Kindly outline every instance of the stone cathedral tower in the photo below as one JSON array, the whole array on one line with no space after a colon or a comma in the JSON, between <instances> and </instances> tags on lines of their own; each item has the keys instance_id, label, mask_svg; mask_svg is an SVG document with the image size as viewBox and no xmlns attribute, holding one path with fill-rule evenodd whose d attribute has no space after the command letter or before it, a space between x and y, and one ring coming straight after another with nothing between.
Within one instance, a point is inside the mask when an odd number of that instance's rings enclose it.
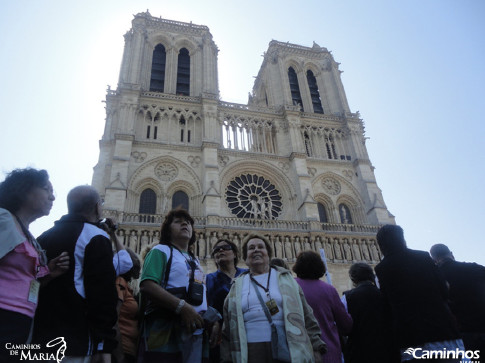
<instances>
[{"instance_id":1,"label":"stone cathedral tower","mask_svg":"<svg viewBox=\"0 0 485 363\"><path fill-rule=\"evenodd\" d=\"M220 237L229 238L239 245L246 234L255 231L268 235L273 244L275 255L292 262L301 250L325 250L329 270L337 287L341 290L348 286L347 270L351 262L363 260L373 264L381 259L374 236L380 225L394 222L394 218L387 210L366 150L363 121L349 108L337 64L328 50L314 43L312 47L271 41L247 104L227 103L219 98L217 62L218 49L208 27L153 17L147 12L134 15L131 29L124 35L125 45L117 90L108 89L106 99L106 125L100 145L100 160L94 169L93 184L105 200L105 214L118 220L120 238L137 252L159 239L159 228L167 211L181 204L194 216L198 238L196 253L209 272L216 269L210 255L213 243Z\"/></svg>"}]
</instances>

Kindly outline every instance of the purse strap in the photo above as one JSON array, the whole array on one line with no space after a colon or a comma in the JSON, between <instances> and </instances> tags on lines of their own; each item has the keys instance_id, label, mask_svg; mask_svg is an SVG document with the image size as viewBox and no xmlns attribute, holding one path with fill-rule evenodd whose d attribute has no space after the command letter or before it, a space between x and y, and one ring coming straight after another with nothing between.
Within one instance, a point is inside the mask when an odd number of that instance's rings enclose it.
<instances>
[{"instance_id":1,"label":"purse strap","mask_svg":"<svg viewBox=\"0 0 485 363\"><path fill-rule=\"evenodd\" d=\"M269 312L268 308L264 302L258 288L257 284L250 278L250 280L253 285L254 289L255 289L259 300L267 318L269 322L272 327L274 326L274 324L272 320L271 315Z\"/></svg>"}]
</instances>

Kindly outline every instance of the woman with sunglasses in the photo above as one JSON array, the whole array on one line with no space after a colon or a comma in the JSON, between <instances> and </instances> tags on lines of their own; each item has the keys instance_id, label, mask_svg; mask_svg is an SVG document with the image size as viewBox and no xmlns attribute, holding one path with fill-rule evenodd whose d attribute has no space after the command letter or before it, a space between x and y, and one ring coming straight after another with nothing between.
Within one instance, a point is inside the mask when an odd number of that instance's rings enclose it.
<instances>
[{"instance_id":1,"label":"woman with sunglasses","mask_svg":"<svg viewBox=\"0 0 485 363\"><path fill-rule=\"evenodd\" d=\"M237 267L239 256L239 252L236 245L232 242L226 239L219 239L215 244L213 249L211 255L214 260L218 270L215 272L208 274L206 279L208 295L208 301L209 305L215 308L222 316L224 301L230 289L233 280L247 270ZM210 353L210 362L220 362L220 329L222 326L222 321L214 325L210 339L211 348Z\"/></svg>"},{"instance_id":2,"label":"woman with sunglasses","mask_svg":"<svg viewBox=\"0 0 485 363\"><path fill-rule=\"evenodd\" d=\"M55 199L47 171L28 168L12 170L0 185L0 324L0 361L7 356L8 352L5 347L5 343L20 344L29 343L35 312L37 305L39 289L42 283L65 272L69 265L69 258L66 252L48 262L45 253L29 230L29 225L38 218L48 215Z\"/></svg>"}]
</instances>

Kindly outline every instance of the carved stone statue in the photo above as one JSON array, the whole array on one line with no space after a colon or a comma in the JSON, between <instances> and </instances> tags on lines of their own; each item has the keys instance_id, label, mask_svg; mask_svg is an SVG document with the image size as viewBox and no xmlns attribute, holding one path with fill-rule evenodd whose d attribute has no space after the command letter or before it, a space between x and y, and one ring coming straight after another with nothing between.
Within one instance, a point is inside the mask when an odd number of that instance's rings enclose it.
<instances>
[{"instance_id":1,"label":"carved stone statue","mask_svg":"<svg viewBox=\"0 0 485 363\"><path fill-rule=\"evenodd\" d=\"M335 238L334 242L335 258L339 260L341 260L343 259L342 254L341 246L339 241L336 239Z\"/></svg>"},{"instance_id":2,"label":"carved stone statue","mask_svg":"<svg viewBox=\"0 0 485 363\"><path fill-rule=\"evenodd\" d=\"M294 257L293 256L292 245L290 241L288 236L285 236L285 240L284 245L285 255L288 260L293 260Z\"/></svg>"},{"instance_id":3,"label":"carved stone statue","mask_svg":"<svg viewBox=\"0 0 485 363\"><path fill-rule=\"evenodd\" d=\"M367 261L371 261L371 258L369 253L368 248L365 242L366 241L362 241L361 247L363 254L365 260Z\"/></svg>"},{"instance_id":4,"label":"carved stone statue","mask_svg":"<svg viewBox=\"0 0 485 363\"><path fill-rule=\"evenodd\" d=\"M159 243L160 241L160 234L158 230L154 232L152 239L152 243Z\"/></svg>"},{"instance_id":5,"label":"carved stone statue","mask_svg":"<svg viewBox=\"0 0 485 363\"><path fill-rule=\"evenodd\" d=\"M167 194L163 194L162 196L161 207L161 213L163 214L167 212L168 197Z\"/></svg>"},{"instance_id":6,"label":"carved stone statue","mask_svg":"<svg viewBox=\"0 0 485 363\"><path fill-rule=\"evenodd\" d=\"M138 238L135 230L132 230L130 234L129 241L129 248L136 252L138 247Z\"/></svg>"},{"instance_id":7,"label":"carved stone statue","mask_svg":"<svg viewBox=\"0 0 485 363\"><path fill-rule=\"evenodd\" d=\"M300 255L301 249L300 238L297 236L296 236L294 241L295 257L298 257L299 253Z\"/></svg>"},{"instance_id":8,"label":"carved stone statue","mask_svg":"<svg viewBox=\"0 0 485 363\"><path fill-rule=\"evenodd\" d=\"M256 219L258 217L259 213L258 204L256 199L251 198L250 202L251 204L251 213L253 214L253 218Z\"/></svg>"},{"instance_id":9,"label":"carved stone statue","mask_svg":"<svg viewBox=\"0 0 485 363\"><path fill-rule=\"evenodd\" d=\"M306 235L304 238L304 250L308 251L309 250L313 250L312 245L311 245L308 237Z\"/></svg>"},{"instance_id":10,"label":"carved stone statue","mask_svg":"<svg viewBox=\"0 0 485 363\"><path fill-rule=\"evenodd\" d=\"M207 258L207 245L206 240L204 237L204 233L199 233L198 236L199 255L199 256L203 258Z\"/></svg>"},{"instance_id":11,"label":"carved stone statue","mask_svg":"<svg viewBox=\"0 0 485 363\"><path fill-rule=\"evenodd\" d=\"M266 219L266 204L264 198L263 199L260 195L258 198L258 202L260 209L260 213L261 219Z\"/></svg>"},{"instance_id":12,"label":"carved stone statue","mask_svg":"<svg viewBox=\"0 0 485 363\"><path fill-rule=\"evenodd\" d=\"M332 243L329 238L326 238L326 241L324 246L326 258L329 260L333 260L335 255L334 256L333 250Z\"/></svg>"},{"instance_id":13,"label":"carved stone statue","mask_svg":"<svg viewBox=\"0 0 485 363\"><path fill-rule=\"evenodd\" d=\"M218 239L217 234L214 230L210 238L210 242L206 257L209 258L213 248L216 243Z\"/></svg>"},{"instance_id":14,"label":"carved stone statue","mask_svg":"<svg viewBox=\"0 0 485 363\"><path fill-rule=\"evenodd\" d=\"M279 258L283 258L283 248L280 236L276 236L275 241L275 257Z\"/></svg>"},{"instance_id":15,"label":"carved stone statue","mask_svg":"<svg viewBox=\"0 0 485 363\"><path fill-rule=\"evenodd\" d=\"M379 253L375 244L372 240L369 244L370 244L370 250L371 256L373 261L380 261Z\"/></svg>"},{"instance_id":16,"label":"carved stone statue","mask_svg":"<svg viewBox=\"0 0 485 363\"><path fill-rule=\"evenodd\" d=\"M140 253L141 250L149 244L149 242L148 231L143 231L142 234L140 246L138 251L134 251L137 253Z\"/></svg>"},{"instance_id":17,"label":"carved stone statue","mask_svg":"<svg viewBox=\"0 0 485 363\"><path fill-rule=\"evenodd\" d=\"M351 249L348 243L348 241L345 241L343 244L344 254L345 252L345 258L347 261L351 261L352 260L352 256Z\"/></svg>"},{"instance_id":18,"label":"carved stone statue","mask_svg":"<svg viewBox=\"0 0 485 363\"><path fill-rule=\"evenodd\" d=\"M320 236L317 236L315 240L315 248L318 253L319 253L320 249L324 248L323 247L322 242ZM327 256L326 256L327 258L329 257Z\"/></svg>"},{"instance_id":19,"label":"carved stone statue","mask_svg":"<svg viewBox=\"0 0 485 363\"><path fill-rule=\"evenodd\" d=\"M361 255L358 242L356 239L353 239L352 244L352 248L355 261L356 260L361 260Z\"/></svg>"}]
</instances>

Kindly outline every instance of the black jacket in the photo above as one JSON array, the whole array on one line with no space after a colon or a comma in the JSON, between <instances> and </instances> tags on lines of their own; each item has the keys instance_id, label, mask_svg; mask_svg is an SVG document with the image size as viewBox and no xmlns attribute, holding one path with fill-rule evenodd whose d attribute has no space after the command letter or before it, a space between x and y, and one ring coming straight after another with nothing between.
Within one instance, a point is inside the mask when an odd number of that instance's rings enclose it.
<instances>
[{"instance_id":1,"label":"black jacket","mask_svg":"<svg viewBox=\"0 0 485 363\"><path fill-rule=\"evenodd\" d=\"M355 288L344 293L346 299L348 311L353 320L353 326L351 332L348 336L344 351L345 359L345 363L385 363L400 362L400 354L392 338L390 313L384 297L377 287L371 281L366 281L361 283Z\"/></svg>"},{"instance_id":2,"label":"black jacket","mask_svg":"<svg viewBox=\"0 0 485 363\"><path fill-rule=\"evenodd\" d=\"M460 331L470 333L485 333L485 267L475 263L467 263L447 260L439 267L449 284L450 289L449 294L450 307L457 319Z\"/></svg>"},{"instance_id":3,"label":"black jacket","mask_svg":"<svg viewBox=\"0 0 485 363\"><path fill-rule=\"evenodd\" d=\"M406 249L389 254L375 267L381 290L390 306L395 337L400 348L414 347L429 342L443 341L453 339L458 339L459 335L454 318L447 303L447 286L444 278L432 260L427 252L411 250Z\"/></svg>"},{"instance_id":4,"label":"black jacket","mask_svg":"<svg viewBox=\"0 0 485 363\"><path fill-rule=\"evenodd\" d=\"M105 352L111 352L116 346L114 325L117 319L117 293L115 283L116 279L112 256L112 248L108 235L94 224L89 223L80 216L66 215L56 222L54 227L45 232L37 240L46 252L49 260L57 256L64 251L69 252L70 262L69 269L66 273L51 281L40 291L39 302L35 318L33 342L38 343L45 343L57 337L65 337L67 348L65 355L72 356L85 356L94 354L98 351Z\"/></svg>"}]
</instances>

